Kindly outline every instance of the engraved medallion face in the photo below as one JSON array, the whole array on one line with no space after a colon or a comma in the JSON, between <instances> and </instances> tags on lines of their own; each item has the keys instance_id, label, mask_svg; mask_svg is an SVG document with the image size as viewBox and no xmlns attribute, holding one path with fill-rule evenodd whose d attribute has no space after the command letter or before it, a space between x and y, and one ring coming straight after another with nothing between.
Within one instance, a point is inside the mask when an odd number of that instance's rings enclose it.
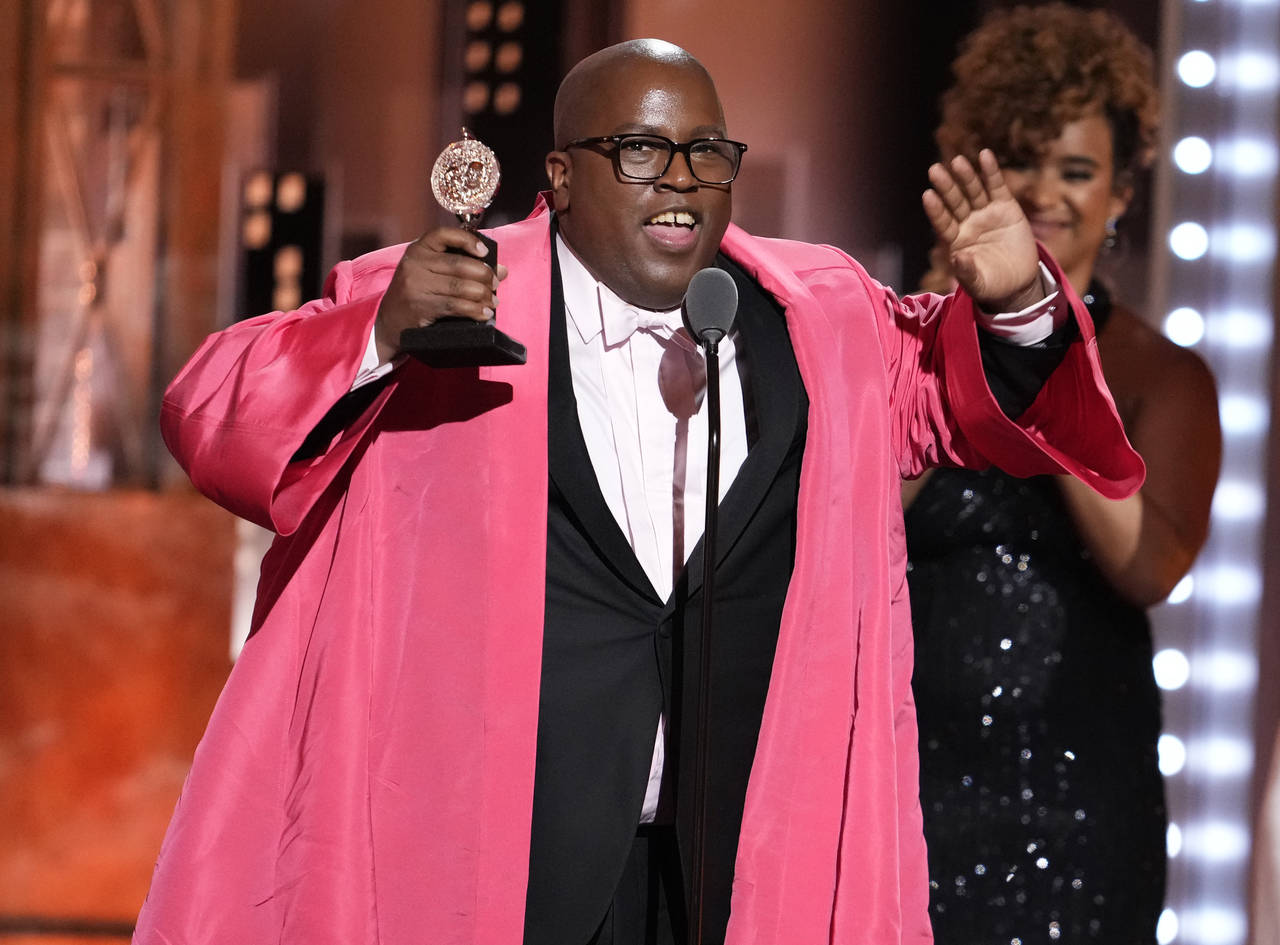
<instances>
[{"instance_id":1,"label":"engraved medallion face","mask_svg":"<svg viewBox=\"0 0 1280 945\"><path fill-rule=\"evenodd\" d=\"M450 144L444 149L436 161L431 174L432 189L436 199L444 208L461 218L478 218L492 201L498 187L500 177L499 164L492 150L464 131L464 139Z\"/></svg>"}]
</instances>

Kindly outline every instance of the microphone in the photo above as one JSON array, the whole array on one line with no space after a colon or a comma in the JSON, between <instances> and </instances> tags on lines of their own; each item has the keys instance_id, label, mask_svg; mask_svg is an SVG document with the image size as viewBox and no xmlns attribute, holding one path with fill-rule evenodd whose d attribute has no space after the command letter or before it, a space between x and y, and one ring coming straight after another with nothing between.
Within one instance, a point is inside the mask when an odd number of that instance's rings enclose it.
<instances>
[{"instance_id":1,"label":"microphone","mask_svg":"<svg viewBox=\"0 0 1280 945\"><path fill-rule=\"evenodd\" d=\"M692 839L693 871L687 928L689 945L703 945L708 810L710 802L709 779L709 730L715 564L717 557L720 445L720 406L718 344L727 334L735 319L739 293L733 279L726 271L706 267L693 275L684 298L683 315L685 327L704 350L706 359L707 453L703 555L702 613L697 710L695 733L693 835Z\"/></svg>"},{"instance_id":2,"label":"microphone","mask_svg":"<svg viewBox=\"0 0 1280 945\"><path fill-rule=\"evenodd\" d=\"M723 270L706 267L693 275L685 295L683 305L683 317L685 325L695 340L701 344L717 343L728 333L735 319L739 293L733 278Z\"/></svg>"}]
</instances>

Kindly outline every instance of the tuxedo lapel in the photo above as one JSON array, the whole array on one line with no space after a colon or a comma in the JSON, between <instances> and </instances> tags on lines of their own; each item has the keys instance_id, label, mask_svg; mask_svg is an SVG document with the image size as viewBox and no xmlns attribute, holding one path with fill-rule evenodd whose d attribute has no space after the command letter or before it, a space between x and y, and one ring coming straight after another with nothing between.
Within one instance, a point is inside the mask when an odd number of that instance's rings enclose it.
<instances>
[{"instance_id":1,"label":"tuxedo lapel","mask_svg":"<svg viewBox=\"0 0 1280 945\"><path fill-rule=\"evenodd\" d=\"M718 561L723 561L743 533L791 449L804 411L803 389L783 317L775 301L735 263L721 254L716 263L734 278L739 294L739 309L735 320L740 364L745 368L743 395L748 399L749 453L719 507ZM562 285L556 253L552 251L548 433L549 467L553 487L603 558L627 583L651 600L658 596L602 495L581 430L572 383ZM704 537L695 547L683 572L689 594L701 587Z\"/></svg>"},{"instance_id":2,"label":"tuxedo lapel","mask_svg":"<svg viewBox=\"0 0 1280 945\"><path fill-rule=\"evenodd\" d=\"M557 256L553 242L551 302L548 411L548 456L551 488L559 494L569 515L575 519L602 559L627 583L651 601L659 601L658 596L606 502L600 489L581 429L569 360L564 298Z\"/></svg>"},{"instance_id":3,"label":"tuxedo lapel","mask_svg":"<svg viewBox=\"0 0 1280 945\"><path fill-rule=\"evenodd\" d=\"M715 264L733 277L738 289L739 305L736 319L738 360L746 371L743 387L749 421L749 452L718 509L717 565L723 561L741 537L777 475L794 442L805 407L803 388L782 313L773 299L734 262L721 254ZM703 556L705 537L698 542L684 570L690 595L703 584Z\"/></svg>"}]
</instances>

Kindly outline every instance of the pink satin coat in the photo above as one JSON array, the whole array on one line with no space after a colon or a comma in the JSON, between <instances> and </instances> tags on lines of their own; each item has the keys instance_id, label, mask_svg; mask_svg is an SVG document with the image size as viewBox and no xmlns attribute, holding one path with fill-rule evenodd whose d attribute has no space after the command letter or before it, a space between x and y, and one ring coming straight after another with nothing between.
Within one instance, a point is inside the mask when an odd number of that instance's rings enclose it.
<instances>
[{"instance_id":1,"label":"pink satin coat","mask_svg":"<svg viewBox=\"0 0 1280 945\"><path fill-rule=\"evenodd\" d=\"M389 248L334 268L322 299L294 311L247 320L208 339L169 388L161 410L164 438L200 490L230 510L279 533L263 565L253 631L211 718L163 845L134 940L141 945L425 945L520 945L527 870L543 615L547 492L547 373L551 251L545 207L528 220L492 232L511 273L500 289L501 326L529 347L525 366L433 371L412 360L398 367L372 404L314 459L290 463L305 436L353 384L380 300L404 247ZM797 551L740 837L727 945L895 945L930 941L925 852L918 805L916 728L910 687L912 649L898 480L934 463L999 464L1018 474L1073 472L1113 498L1134 492L1144 475L1103 384L1088 313L1072 298L1082 335L1019 424L1006 420L985 386L970 301L929 296L898 300L838 249L755 238L731 226L722 248L783 304L811 408L799 496Z\"/></svg>"}]
</instances>

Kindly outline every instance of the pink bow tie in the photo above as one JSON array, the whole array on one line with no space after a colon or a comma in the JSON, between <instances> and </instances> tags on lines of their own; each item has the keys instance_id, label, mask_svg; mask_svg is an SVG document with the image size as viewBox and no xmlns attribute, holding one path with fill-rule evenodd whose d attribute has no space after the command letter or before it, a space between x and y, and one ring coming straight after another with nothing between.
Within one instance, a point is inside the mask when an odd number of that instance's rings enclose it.
<instances>
[{"instance_id":1,"label":"pink bow tie","mask_svg":"<svg viewBox=\"0 0 1280 945\"><path fill-rule=\"evenodd\" d=\"M677 331L683 327L682 314L680 309L667 312L658 312L627 306L614 305L604 307L603 318L603 333L606 346L612 347L626 342L635 331L648 331L662 338L670 338L675 336Z\"/></svg>"}]
</instances>

